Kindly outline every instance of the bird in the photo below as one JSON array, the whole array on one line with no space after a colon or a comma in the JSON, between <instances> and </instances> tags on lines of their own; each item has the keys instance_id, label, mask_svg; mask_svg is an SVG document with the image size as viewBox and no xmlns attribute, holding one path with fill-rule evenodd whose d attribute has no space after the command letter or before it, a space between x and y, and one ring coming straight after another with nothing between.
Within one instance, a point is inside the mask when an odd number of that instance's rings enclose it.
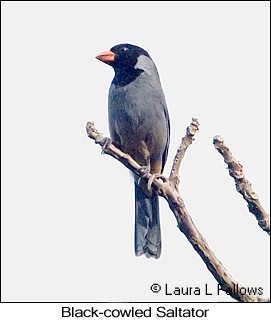
<instances>
[{"instance_id":1,"label":"bird","mask_svg":"<svg viewBox=\"0 0 271 323\"><path fill-rule=\"evenodd\" d=\"M149 53L141 47L127 43L123 43L114 46L109 50L100 53L95 58L113 67L115 74L109 90L108 101L108 116L109 130L111 141L115 146L131 156L134 160L140 164L145 171L145 175L149 172L152 174L162 174L167 159L170 136L170 121L164 93L161 84L157 68ZM136 256L144 255L148 258L158 259L161 254L161 235L159 211L159 204L157 192L148 192L141 183L141 178L134 176L135 188L135 226L134 247Z\"/></svg>"}]
</instances>

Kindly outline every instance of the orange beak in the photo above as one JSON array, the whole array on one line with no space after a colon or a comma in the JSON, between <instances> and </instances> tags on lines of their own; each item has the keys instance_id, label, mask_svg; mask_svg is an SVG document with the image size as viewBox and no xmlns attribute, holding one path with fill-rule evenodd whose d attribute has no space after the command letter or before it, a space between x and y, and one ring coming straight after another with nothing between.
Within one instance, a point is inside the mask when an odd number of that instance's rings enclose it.
<instances>
[{"instance_id":1,"label":"orange beak","mask_svg":"<svg viewBox=\"0 0 271 323\"><path fill-rule=\"evenodd\" d=\"M113 62L115 57L115 54L111 51L105 51L101 53L95 57L97 59L101 61L106 63Z\"/></svg>"}]
</instances>

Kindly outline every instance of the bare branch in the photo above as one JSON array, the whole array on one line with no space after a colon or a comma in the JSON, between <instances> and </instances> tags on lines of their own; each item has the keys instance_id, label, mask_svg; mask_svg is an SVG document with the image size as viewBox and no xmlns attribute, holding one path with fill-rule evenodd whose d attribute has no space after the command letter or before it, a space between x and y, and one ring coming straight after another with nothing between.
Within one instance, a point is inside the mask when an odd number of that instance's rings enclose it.
<instances>
[{"instance_id":1,"label":"bare branch","mask_svg":"<svg viewBox=\"0 0 271 323\"><path fill-rule=\"evenodd\" d=\"M235 299L241 302L265 302L266 300L254 295L249 295L245 288L232 278L225 268L212 251L204 238L198 230L192 220L176 187L178 184L174 178L178 177L176 169L179 169L181 161L188 146L192 143L196 130L198 130L198 121L194 118L187 133L187 134L182 140L182 142L178 150L181 153L175 157L171 173L171 180L164 177L162 177L162 181L156 178L153 178L152 174L147 174L146 180L153 179L152 187L157 191L159 195L164 197L168 202L169 206L173 212L178 224L180 231L184 233L186 237L205 263L207 267L219 284L222 290ZM104 153L111 155L122 163L128 168L136 174L140 176L140 170L141 166L128 155L116 148L113 144L109 144L104 148L104 136L96 130L94 123L88 122L87 125L87 132L89 137L95 140L96 143L100 144L103 148Z\"/></svg>"},{"instance_id":2,"label":"bare branch","mask_svg":"<svg viewBox=\"0 0 271 323\"><path fill-rule=\"evenodd\" d=\"M241 194L248 204L249 211L254 214L257 220L260 227L270 235L270 215L265 211L260 203L258 196L253 190L250 182L246 178L244 173L243 166L233 157L231 152L228 146L224 143L224 139L220 136L215 136L213 142L214 146L223 157L225 162L228 166L230 176L234 178L237 192Z\"/></svg>"},{"instance_id":3,"label":"bare branch","mask_svg":"<svg viewBox=\"0 0 271 323\"><path fill-rule=\"evenodd\" d=\"M192 143L195 139L194 137L196 133L197 130L199 130L199 124L198 119L192 117L192 121L186 130L186 136L182 138L182 141L179 147L175 156L172 168L169 179L177 190L178 190L179 181L179 171L181 163L182 160L187 149Z\"/></svg>"},{"instance_id":4,"label":"bare branch","mask_svg":"<svg viewBox=\"0 0 271 323\"><path fill-rule=\"evenodd\" d=\"M104 137L102 133L97 130L94 124L94 122L88 122L86 126L86 129L88 137L95 140L95 143L100 145L103 149L103 153L107 154L113 157L119 161L136 174L140 176L141 174L141 166L127 154L124 153L113 145L112 143L106 144L105 143L109 138Z\"/></svg>"}]
</instances>

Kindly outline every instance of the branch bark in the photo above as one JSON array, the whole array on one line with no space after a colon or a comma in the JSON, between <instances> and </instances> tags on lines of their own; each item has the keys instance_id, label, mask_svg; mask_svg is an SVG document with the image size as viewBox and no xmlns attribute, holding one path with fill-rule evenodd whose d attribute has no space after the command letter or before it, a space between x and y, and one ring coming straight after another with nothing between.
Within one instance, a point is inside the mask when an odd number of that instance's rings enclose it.
<instances>
[{"instance_id":1,"label":"branch bark","mask_svg":"<svg viewBox=\"0 0 271 323\"><path fill-rule=\"evenodd\" d=\"M199 124L198 119L194 118L192 118L192 122L191 123L187 128L185 137L182 138L182 141L178 149L174 159L169 179L171 181L174 186L177 191L180 180L179 179L179 171L181 163L184 157L186 151L188 147L192 144L195 139L194 137L196 133L199 129Z\"/></svg>"},{"instance_id":2,"label":"branch bark","mask_svg":"<svg viewBox=\"0 0 271 323\"><path fill-rule=\"evenodd\" d=\"M248 204L248 208L251 213L255 215L259 226L270 235L270 215L265 211L260 203L258 196L253 190L250 182L246 178L244 172L243 167L233 156L228 146L224 143L224 139L220 136L215 136L213 142L214 146L223 157L225 162L228 166L229 173L231 177L235 180L236 190L241 194Z\"/></svg>"},{"instance_id":3,"label":"branch bark","mask_svg":"<svg viewBox=\"0 0 271 323\"><path fill-rule=\"evenodd\" d=\"M151 178L153 179L152 188L156 190L160 196L163 196L167 201L177 221L179 230L184 233L186 237L205 263L208 269L220 285L221 289L233 298L241 302L265 302L266 300L258 296L250 295L245 288L232 278L226 269L211 250L207 242L196 227L185 206L184 202L179 193L177 188L179 180L179 175L178 175L180 164L189 145L192 144L196 132L199 128L199 124L197 119L193 119L187 130L186 136L182 138L182 141L176 154L169 179L161 177L162 181L157 178L153 178L152 174L147 174L146 178L147 182ZM116 148L112 143L104 146L105 139L101 133L97 131L93 122L88 122L86 127L88 136L92 139L94 139L96 143L101 145L105 154L108 154L118 160L137 175L141 175L140 168L141 166L128 155Z\"/></svg>"}]
</instances>

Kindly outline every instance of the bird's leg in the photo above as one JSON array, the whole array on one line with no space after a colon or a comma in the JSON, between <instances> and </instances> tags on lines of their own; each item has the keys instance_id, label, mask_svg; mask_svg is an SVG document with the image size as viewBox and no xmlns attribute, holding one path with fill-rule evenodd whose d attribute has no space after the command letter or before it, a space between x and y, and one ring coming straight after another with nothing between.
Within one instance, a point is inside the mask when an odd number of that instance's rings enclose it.
<instances>
[{"instance_id":1,"label":"bird's leg","mask_svg":"<svg viewBox=\"0 0 271 323\"><path fill-rule=\"evenodd\" d=\"M140 172L138 184L140 185L141 180L147 177L151 170L150 158L149 154L146 149L145 147L145 143L141 143L140 152L145 155L143 160L138 161L145 166L141 166L139 170ZM137 161L137 158L136 159Z\"/></svg>"},{"instance_id":2,"label":"bird's leg","mask_svg":"<svg viewBox=\"0 0 271 323\"><path fill-rule=\"evenodd\" d=\"M148 181L147 185L147 189L148 191L152 191L151 185L152 186L154 180L157 179L162 179L163 182L166 182L168 179L160 173L153 173L155 174L151 174L151 176Z\"/></svg>"},{"instance_id":3,"label":"bird's leg","mask_svg":"<svg viewBox=\"0 0 271 323\"><path fill-rule=\"evenodd\" d=\"M144 190L145 194L149 197L150 197L153 195L153 191L152 186L154 180L156 179L160 179L164 182L167 182L168 180L169 179L160 173L158 173L150 174L150 178L149 178L146 183L145 180L143 184L142 178L143 179L145 179L147 175L148 173L149 175L149 171L145 171L147 172L140 177L139 176L138 185L140 185ZM148 167L146 166L145 166L143 167Z\"/></svg>"},{"instance_id":4,"label":"bird's leg","mask_svg":"<svg viewBox=\"0 0 271 323\"><path fill-rule=\"evenodd\" d=\"M150 168L150 164L146 165L148 166L141 166L139 170L141 174L138 180L138 184L141 185L142 178L143 179L145 179L150 172L151 166Z\"/></svg>"},{"instance_id":5,"label":"bird's leg","mask_svg":"<svg viewBox=\"0 0 271 323\"><path fill-rule=\"evenodd\" d=\"M148 197L151 197L153 194L152 184L155 179L160 179L164 182L168 181L168 178L167 178L160 173L161 172L155 172L151 174L150 173L152 169L153 171L157 170L159 171L161 169L161 165L159 161L156 161L158 162L152 164L153 167L151 167L150 158L148 158L147 161L147 166L141 166L140 170L142 174L139 178L138 181L138 185L140 185L144 190L144 191ZM150 175L151 176L147 179L146 178L149 173ZM144 179L146 179L146 181L141 181Z\"/></svg>"},{"instance_id":6,"label":"bird's leg","mask_svg":"<svg viewBox=\"0 0 271 323\"><path fill-rule=\"evenodd\" d=\"M141 174L139 177L138 181L138 185L140 185L144 190L144 191L148 197L151 197L153 192L152 191L151 187L149 190L148 188L148 182L146 178L149 173L150 173L151 167L150 162L150 158L148 158L147 161L147 165L145 166L141 166L139 170Z\"/></svg>"},{"instance_id":7,"label":"bird's leg","mask_svg":"<svg viewBox=\"0 0 271 323\"><path fill-rule=\"evenodd\" d=\"M102 147L102 155L107 148L112 142L112 139L108 137L104 137L101 141Z\"/></svg>"},{"instance_id":8,"label":"bird's leg","mask_svg":"<svg viewBox=\"0 0 271 323\"><path fill-rule=\"evenodd\" d=\"M146 178L147 176L150 172L150 166L141 166L139 170L141 174L140 179L142 178Z\"/></svg>"}]
</instances>

